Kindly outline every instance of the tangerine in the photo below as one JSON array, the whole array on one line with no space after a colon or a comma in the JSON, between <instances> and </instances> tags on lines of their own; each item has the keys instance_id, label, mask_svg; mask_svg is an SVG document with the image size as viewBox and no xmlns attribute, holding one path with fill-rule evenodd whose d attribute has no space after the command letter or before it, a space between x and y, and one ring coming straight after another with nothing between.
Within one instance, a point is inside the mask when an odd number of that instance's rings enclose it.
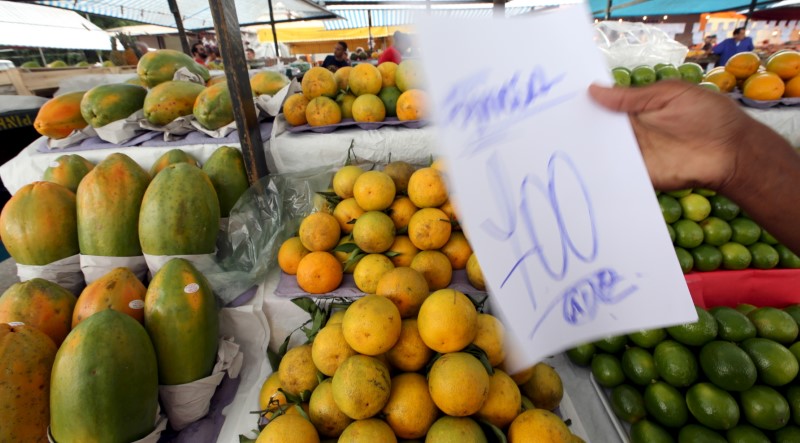
<instances>
[{"instance_id":1,"label":"tangerine","mask_svg":"<svg viewBox=\"0 0 800 443\"><path fill-rule=\"evenodd\" d=\"M354 95L359 96L366 94L376 95L380 90L383 82L381 72L374 66L368 63L361 63L356 66L350 71L348 83L350 90Z\"/></svg>"},{"instance_id":2,"label":"tangerine","mask_svg":"<svg viewBox=\"0 0 800 443\"><path fill-rule=\"evenodd\" d=\"M416 89L411 89L402 93L397 100L396 109L397 118L402 121L417 120L427 117L427 96L422 90Z\"/></svg>"},{"instance_id":3,"label":"tangerine","mask_svg":"<svg viewBox=\"0 0 800 443\"><path fill-rule=\"evenodd\" d=\"M332 72L325 68L319 67L313 67L304 74L302 79L301 86L304 95L310 100L320 96L335 97L339 91L337 81Z\"/></svg>"},{"instance_id":4,"label":"tangerine","mask_svg":"<svg viewBox=\"0 0 800 443\"><path fill-rule=\"evenodd\" d=\"M314 294L322 294L331 292L339 286L343 278L342 264L331 253L322 251L315 251L308 254L299 261L297 272L297 281L299 286L305 291Z\"/></svg>"},{"instance_id":5,"label":"tangerine","mask_svg":"<svg viewBox=\"0 0 800 443\"><path fill-rule=\"evenodd\" d=\"M302 94L293 94L288 97L284 103L283 108L284 117L289 125L298 126L303 125L307 123L306 113L305 112L310 100Z\"/></svg>"},{"instance_id":6,"label":"tangerine","mask_svg":"<svg viewBox=\"0 0 800 443\"><path fill-rule=\"evenodd\" d=\"M290 275L295 275L297 271L297 267L301 259L310 252L309 250L304 247L299 237L295 236L290 238L283 242L278 252L278 264L282 271Z\"/></svg>"},{"instance_id":7,"label":"tangerine","mask_svg":"<svg viewBox=\"0 0 800 443\"><path fill-rule=\"evenodd\" d=\"M775 54L768 58L766 65L766 71L776 73L782 80L788 80L800 75L800 52L787 50Z\"/></svg>"},{"instance_id":8,"label":"tangerine","mask_svg":"<svg viewBox=\"0 0 800 443\"><path fill-rule=\"evenodd\" d=\"M743 89L743 95L748 98L755 100L760 100L764 101L780 99L783 95L785 90L785 85L782 79L776 74L772 72L760 72L751 76L745 81Z\"/></svg>"},{"instance_id":9,"label":"tangerine","mask_svg":"<svg viewBox=\"0 0 800 443\"><path fill-rule=\"evenodd\" d=\"M381 122L385 120L386 114L386 109L384 103L378 96L371 94L364 94L357 97L354 101L352 107L352 114L355 121L360 122Z\"/></svg>"},{"instance_id":10,"label":"tangerine","mask_svg":"<svg viewBox=\"0 0 800 443\"><path fill-rule=\"evenodd\" d=\"M312 99L308 104L305 111L307 123L311 126L320 126L336 124L341 122L342 116L341 109L335 101L328 97L323 96Z\"/></svg>"}]
</instances>

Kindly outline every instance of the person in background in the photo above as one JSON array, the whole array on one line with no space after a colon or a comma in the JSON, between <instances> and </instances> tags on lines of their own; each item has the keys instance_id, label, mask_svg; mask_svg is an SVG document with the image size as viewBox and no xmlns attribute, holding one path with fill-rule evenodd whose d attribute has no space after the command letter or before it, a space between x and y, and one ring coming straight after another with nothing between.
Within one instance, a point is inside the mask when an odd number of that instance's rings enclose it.
<instances>
[{"instance_id":1,"label":"person in background","mask_svg":"<svg viewBox=\"0 0 800 443\"><path fill-rule=\"evenodd\" d=\"M714 47L717 43L717 36L715 35L709 35L705 37L704 42L701 48L701 50L705 52L707 54L711 54L712 51Z\"/></svg>"},{"instance_id":2,"label":"person in background","mask_svg":"<svg viewBox=\"0 0 800 443\"><path fill-rule=\"evenodd\" d=\"M652 182L655 189L665 191L699 187L711 189L733 200L752 218L796 254L800 253L800 209L796 190L800 188L800 156L781 135L749 116L730 98L686 82L676 80L658 82L649 86L638 88L609 88L593 85L589 88L589 95L599 104L613 111L628 113L636 137Z\"/></svg>"},{"instance_id":3,"label":"person in background","mask_svg":"<svg viewBox=\"0 0 800 443\"><path fill-rule=\"evenodd\" d=\"M246 60L251 61L255 60L255 52L252 48L248 48L245 50Z\"/></svg>"},{"instance_id":4,"label":"person in background","mask_svg":"<svg viewBox=\"0 0 800 443\"><path fill-rule=\"evenodd\" d=\"M749 51L753 51L754 47L753 42L751 38L746 36L745 27L738 27L733 32L733 37L724 40L720 43L713 47L712 52L720 57L717 63L718 66L722 66L733 56L738 53Z\"/></svg>"},{"instance_id":5,"label":"person in background","mask_svg":"<svg viewBox=\"0 0 800 443\"><path fill-rule=\"evenodd\" d=\"M321 66L334 72L342 67L350 66L350 61L347 56L347 45L345 41L340 41L335 44L333 54L326 57Z\"/></svg>"},{"instance_id":6,"label":"person in background","mask_svg":"<svg viewBox=\"0 0 800 443\"><path fill-rule=\"evenodd\" d=\"M378 64L390 61L399 64L402 60L402 55L408 48L408 39L406 35L399 31L395 31L392 40L392 45L383 52L378 59Z\"/></svg>"},{"instance_id":7,"label":"person in background","mask_svg":"<svg viewBox=\"0 0 800 443\"><path fill-rule=\"evenodd\" d=\"M194 59L198 64L205 65L208 58L208 55L206 51L205 45L201 42L197 42L191 47L191 52Z\"/></svg>"}]
</instances>

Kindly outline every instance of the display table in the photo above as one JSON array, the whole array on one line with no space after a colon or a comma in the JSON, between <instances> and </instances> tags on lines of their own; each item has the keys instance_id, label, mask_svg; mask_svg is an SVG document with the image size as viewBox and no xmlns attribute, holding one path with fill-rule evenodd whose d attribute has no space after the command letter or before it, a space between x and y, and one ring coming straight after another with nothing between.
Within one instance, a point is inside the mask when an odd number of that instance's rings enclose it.
<instances>
[{"instance_id":1,"label":"display table","mask_svg":"<svg viewBox=\"0 0 800 443\"><path fill-rule=\"evenodd\" d=\"M795 148L800 148L800 107L796 106L791 107L783 106L763 109L748 107L743 107L743 110L750 116L771 128L782 136Z\"/></svg>"}]
</instances>

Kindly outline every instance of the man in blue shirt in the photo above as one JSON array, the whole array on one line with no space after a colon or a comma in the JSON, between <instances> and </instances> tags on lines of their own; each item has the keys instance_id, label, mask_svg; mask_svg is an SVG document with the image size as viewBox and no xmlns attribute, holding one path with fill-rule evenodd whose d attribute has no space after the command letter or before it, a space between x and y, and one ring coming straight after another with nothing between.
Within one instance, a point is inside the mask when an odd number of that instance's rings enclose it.
<instances>
[{"instance_id":1,"label":"man in blue shirt","mask_svg":"<svg viewBox=\"0 0 800 443\"><path fill-rule=\"evenodd\" d=\"M745 36L745 28L739 27L734 30L732 38L726 39L714 47L712 52L720 57L717 63L717 66L724 66L729 59L736 54L739 53L753 50L754 46L751 38Z\"/></svg>"}]
</instances>

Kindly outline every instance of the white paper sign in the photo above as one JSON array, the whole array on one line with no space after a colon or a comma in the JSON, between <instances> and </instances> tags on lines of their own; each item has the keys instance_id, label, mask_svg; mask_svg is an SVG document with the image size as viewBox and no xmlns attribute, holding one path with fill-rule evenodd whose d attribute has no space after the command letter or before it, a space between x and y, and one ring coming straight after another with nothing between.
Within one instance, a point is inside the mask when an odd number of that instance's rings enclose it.
<instances>
[{"instance_id":1,"label":"white paper sign","mask_svg":"<svg viewBox=\"0 0 800 443\"><path fill-rule=\"evenodd\" d=\"M453 192L469 237L501 315L523 351L507 353L512 360L505 362L512 371L525 368L547 356L584 342L632 331L694 321L697 317L627 116L606 111L591 101L587 91L592 82L611 84L610 74L593 42L588 10L582 5L522 18L477 21L420 19L418 28L433 110Z\"/></svg>"}]
</instances>

